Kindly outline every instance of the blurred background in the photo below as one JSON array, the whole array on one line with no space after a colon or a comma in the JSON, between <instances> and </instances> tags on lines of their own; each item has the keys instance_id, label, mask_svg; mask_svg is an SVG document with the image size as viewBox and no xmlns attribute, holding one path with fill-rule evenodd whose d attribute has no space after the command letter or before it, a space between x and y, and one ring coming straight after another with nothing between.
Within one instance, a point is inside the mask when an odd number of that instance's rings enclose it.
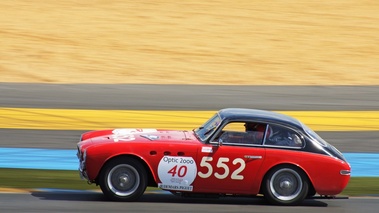
<instances>
[{"instance_id":1,"label":"blurred background","mask_svg":"<svg viewBox=\"0 0 379 213\"><path fill-rule=\"evenodd\" d=\"M341 0L321 1L294 1L218 0L210 1L190 0L186 1L76 0L53 1L1 0L0 8L0 148L15 148L62 149L74 152L69 156L57 156L56 162L76 161L75 151L77 140L84 131L106 127L177 127L181 129L192 129L221 107L243 107L290 111L314 111L306 118L309 125L344 152L363 152L378 153L379 109L378 83L379 79L379 1L345 1ZM0 159L2 167L0 187L33 188L96 188L81 181L76 171L19 170L7 165L20 160L18 152L1 149L4 157L16 152L12 159ZM355 179L347 194L377 193L378 179ZM30 156L36 157L37 164L41 164L43 154L27 149L29 155L22 156L23 162L30 161ZM29 181L21 180L25 175L30 177ZM329 111L321 116L317 111ZM350 111L339 113L334 117L336 111ZM319 115L316 121L311 119Z\"/></svg>"},{"instance_id":2,"label":"blurred background","mask_svg":"<svg viewBox=\"0 0 379 213\"><path fill-rule=\"evenodd\" d=\"M205 1L194 0L184 1L164 0L160 1L98 0L33 1L19 0L2 0L0 4L0 48L0 82L82 83L112 83L174 84L259 85L377 85L379 78L378 72L379 50L379 3L375 1L295 1L287 0L266 2L251 0L229 1L225 0Z\"/></svg>"}]
</instances>

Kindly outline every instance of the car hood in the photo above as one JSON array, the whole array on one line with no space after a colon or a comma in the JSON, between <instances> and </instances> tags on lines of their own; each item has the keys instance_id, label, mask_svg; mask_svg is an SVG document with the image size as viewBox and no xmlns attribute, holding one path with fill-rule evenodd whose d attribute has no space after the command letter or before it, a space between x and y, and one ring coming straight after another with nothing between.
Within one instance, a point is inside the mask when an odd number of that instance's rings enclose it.
<instances>
[{"instance_id":1,"label":"car hood","mask_svg":"<svg viewBox=\"0 0 379 213\"><path fill-rule=\"evenodd\" d=\"M175 142L184 142L197 141L196 137L194 136L192 132L186 131L168 130L146 129L115 129L107 134L92 138L92 143L96 143L113 142L115 143L120 142Z\"/></svg>"}]
</instances>

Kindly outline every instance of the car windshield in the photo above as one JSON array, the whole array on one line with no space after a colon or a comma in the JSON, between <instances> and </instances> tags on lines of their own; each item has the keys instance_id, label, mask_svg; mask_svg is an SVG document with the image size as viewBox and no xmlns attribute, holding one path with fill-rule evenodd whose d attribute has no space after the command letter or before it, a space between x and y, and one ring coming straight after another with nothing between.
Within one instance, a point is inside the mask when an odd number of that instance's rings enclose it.
<instances>
[{"instance_id":1,"label":"car windshield","mask_svg":"<svg viewBox=\"0 0 379 213\"><path fill-rule=\"evenodd\" d=\"M317 142L322 146L327 146L328 143L323 139L315 132L307 126L304 124L302 124L304 130L311 138Z\"/></svg>"},{"instance_id":2,"label":"car windshield","mask_svg":"<svg viewBox=\"0 0 379 213\"><path fill-rule=\"evenodd\" d=\"M209 136L213 134L213 133L221 122L221 120L220 116L216 113L216 114L201 126L198 128L194 130L194 131L197 136L201 141L205 141Z\"/></svg>"}]
</instances>

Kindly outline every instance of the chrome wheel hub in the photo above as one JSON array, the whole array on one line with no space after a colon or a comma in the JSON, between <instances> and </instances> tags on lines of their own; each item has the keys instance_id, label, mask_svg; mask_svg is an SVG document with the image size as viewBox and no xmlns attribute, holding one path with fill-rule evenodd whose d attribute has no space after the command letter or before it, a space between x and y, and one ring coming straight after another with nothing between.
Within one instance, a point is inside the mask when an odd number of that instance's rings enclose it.
<instances>
[{"instance_id":1,"label":"chrome wheel hub","mask_svg":"<svg viewBox=\"0 0 379 213\"><path fill-rule=\"evenodd\" d=\"M290 189L292 187L292 183L290 181L286 180L280 183L280 188L283 189Z\"/></svg>"},{"instance_id":2,"label":"chrome wheel hub","mask_svg":"<svg viewBox=\"0 0 379 213\"><path fill-rule=\"evenodd\" d=\"M119 182L121 187L122 187L128 184L129 180L128 175L122 175L121 177L120 175Z\"/></svg>"}]
</instances>

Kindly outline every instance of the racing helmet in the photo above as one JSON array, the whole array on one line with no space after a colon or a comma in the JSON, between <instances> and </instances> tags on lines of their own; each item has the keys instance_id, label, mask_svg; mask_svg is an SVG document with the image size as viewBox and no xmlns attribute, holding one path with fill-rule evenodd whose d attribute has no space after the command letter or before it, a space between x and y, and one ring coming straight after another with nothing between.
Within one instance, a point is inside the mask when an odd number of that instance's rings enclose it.
<instances>
[{"instance_id":1,"label":"racing helmet","mask_svg":"<svg viewBox=\"0 0 379 213\"><path fill-rule=\"evenodd\" d=\"M260 141L263 140L264 132L265 134L266 125L262 124L257 124L259 125L256 125L254 132L255 130L255 139Z\"/></svg>"}]
</instances>

